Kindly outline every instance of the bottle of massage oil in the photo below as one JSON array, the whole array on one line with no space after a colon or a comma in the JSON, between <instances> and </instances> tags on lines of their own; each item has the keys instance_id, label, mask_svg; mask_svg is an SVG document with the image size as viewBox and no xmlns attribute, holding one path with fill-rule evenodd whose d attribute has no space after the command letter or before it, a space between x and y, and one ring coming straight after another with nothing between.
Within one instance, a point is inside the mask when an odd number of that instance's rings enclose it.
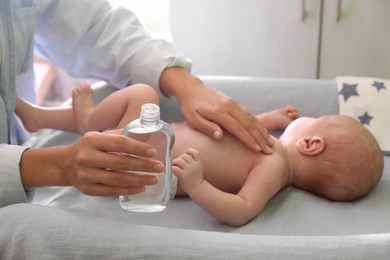
<instances>
[{"instance_id":1,"label":"bottle of massage oil","mask_svg":"<svg viewBox=\"0 0 390 260\"><path fill-rule=\"evenodd\" d=\"M147 103L141 107L140 117L127 125L124 130L123 135L142 141L151 145L158 151L154 158L164 163L165 163L165 171L158 173L140 172L132 171L133 174L141 174L154 175L158 177L158 184L147 186L145 192L133 195L123 195L119 196L119 201L122 208L129 211L142 212L157 212L165 209L170 198L172 175L171 150L174 142L174 133L170 125L160 119L160 109L158 105Z\"/></svg>"}]
</instances>

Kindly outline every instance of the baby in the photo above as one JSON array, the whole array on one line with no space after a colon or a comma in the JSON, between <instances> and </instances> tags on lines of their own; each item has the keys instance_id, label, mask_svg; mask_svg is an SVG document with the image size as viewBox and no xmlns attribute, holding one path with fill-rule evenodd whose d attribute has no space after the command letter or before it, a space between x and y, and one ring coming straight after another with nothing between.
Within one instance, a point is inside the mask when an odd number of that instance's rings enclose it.
<instances>
[{"instance_id":1,"label":"baby","mask_svg":"<svg viewBox=\"0 0 390 260\"><path fill-rule=\"evenodd\" d=\"M350 117L338 115L332 115L315 118L299 117L295 108L288 106L284 108L260 114L255 116L263 126L269 130L280 128L285 130L279 139L274 138L273 154L269 155L253 152L233 136L225 132L223 139L218 142L193 129L185 122L171 124L175 134L175 143L172 150L173 170L178 179L177 197L187 195L207 212L221 221L234 226L244 225L261 212L271 198L284 188L291 185L331 200L342 201L350 201L367 195L379 181L384 167L383 156L379 146L372 134L356 120ZM89 85L82 85L73 90L73 111L74 119L67 123L69 129L73 128L82 133L93 130L101 131L111 127L122 128L139 116L141 104L152 103L158 104L159 100L157 95L151 87L141 84L137 84L116 92L109 96L96 106L92 99L92 91ZM63 119L55 116L56 110L48 110L30 105L18 98L16 112L30 131L45 127L50 117L50 128Z\"/></svg>"}]
</instances>

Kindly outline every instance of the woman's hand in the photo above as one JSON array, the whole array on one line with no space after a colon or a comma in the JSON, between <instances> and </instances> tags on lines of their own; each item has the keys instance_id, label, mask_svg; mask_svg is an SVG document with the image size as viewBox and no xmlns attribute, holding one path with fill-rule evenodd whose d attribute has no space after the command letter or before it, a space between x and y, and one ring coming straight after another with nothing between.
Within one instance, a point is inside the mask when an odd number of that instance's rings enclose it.
<instances>
[{"instance_id":1,"label":"woman's hand","mask_svg":"<svg viewBox=\"0 0 390 260\"><path fill-rule=\"evenodd\" d=\"M186 118L190 126L206 134L215 140L220 140L223 136L223 129L225 129L244 143L250 148L255 151L260 151L266 154L272 153L270 148L274 143L267 131L248 110L229 97L203 84L204 83L181 68L169 68L164 71L160 81L161 89L176 96L180 104L183 114Z\"/></svg>"},{"instance_id":2,"label":"woman's hand","mask_svg":"<svg viewBox=\"0 0 390 260\"><path fill-rule=\"evenodd\" d=\"M95 132L88 132L74 143L68 146L26 150L22 157L20 168L21 170L22 182L25 188L48 186L63 186L72 185L82 192L89 195L110 196L125 195L138 193L145 191L145 185L152 185L157 183L157 177L150 175L136 175L126 171L134 171L159 172L164 171L164 165L160 162L150 158L156 154L155 149L146 144L118 134L103 133Z\"/></svg>"}]
</instances>

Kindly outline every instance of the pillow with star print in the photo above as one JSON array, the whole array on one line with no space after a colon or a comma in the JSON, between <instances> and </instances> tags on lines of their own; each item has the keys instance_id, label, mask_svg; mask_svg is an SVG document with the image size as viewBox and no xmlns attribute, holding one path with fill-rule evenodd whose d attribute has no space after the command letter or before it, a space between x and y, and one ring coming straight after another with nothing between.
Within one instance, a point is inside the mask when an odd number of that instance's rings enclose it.
<instances>
[{"instance_id":1,"label":"pillow with star print","mask_svg":"<svg viewBox=\"0 0 390 260\"><path fill-rule=\"evenodd\" d=\"M366 77L360 77L344 76L336 78L337 87L338 87L340 114L348 115L353 117L360 121L363 125L367 127L375 137L380 145L382 150L388 155L390 152L390 80Z\"/></svg>"}]
</instances>

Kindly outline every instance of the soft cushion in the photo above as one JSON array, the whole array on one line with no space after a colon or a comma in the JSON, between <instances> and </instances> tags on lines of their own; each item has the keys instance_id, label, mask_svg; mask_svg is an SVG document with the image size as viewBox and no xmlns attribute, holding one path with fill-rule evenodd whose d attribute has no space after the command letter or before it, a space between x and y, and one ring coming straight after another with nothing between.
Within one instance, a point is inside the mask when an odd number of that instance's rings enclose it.
<instances>
[{"instance_id":1,"label":"soft cushion","mask_svg":"<svg viewBox=\"0 0 390 260\"><path fill-rule=\"evenodd\" d=\"M390 133L389 129L390 125L390 80L366 77L359 77L344 76L336 78L339 96L339 102L340 114L348 115L353 117L360 121L363 125L367 127L376 138L384 152L390 153Z\"/></svg>"}]
</instances>

